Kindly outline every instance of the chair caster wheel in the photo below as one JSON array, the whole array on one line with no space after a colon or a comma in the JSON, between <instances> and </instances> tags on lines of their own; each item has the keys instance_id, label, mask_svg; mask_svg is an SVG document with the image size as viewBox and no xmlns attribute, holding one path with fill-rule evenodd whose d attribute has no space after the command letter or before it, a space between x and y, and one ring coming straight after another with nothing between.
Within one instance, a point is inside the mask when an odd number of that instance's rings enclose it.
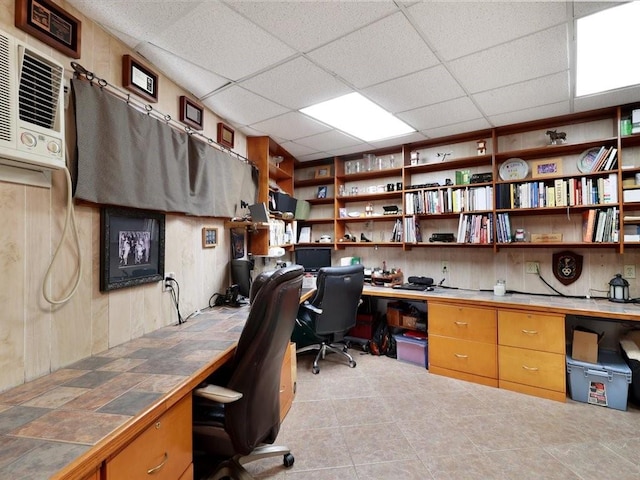
<instances>
[{"instance_id":1,"label":"chair caster wheel","mask_svg":"<svg viewBox=\"0 0 640 480\"><path fill-rule=\"evenodd\" d=\"M351 368L355 368L356 366L357 365L355 360L349 362L349 367Z\"/></svg>"},{"instance_id":2,"label":"chair caster wheel","mask_svg":"<svg viewBox=\"0 0 640 480\"><path fill-rule=\"evenodd\" d=\"M293 466L295 460L293 455L290 453L286 454L285 454L283 459L283 463L286 468L291 468L289 467Z\"/></svg>"},{"instance_id":3,"label":"chair caster wheel","mask_svg":"<svg viewBox=\"0 0 640 480\"><path fill-rule=\"evenodd\" d=\"M312 373L314 374L318 374L319 372L319 367L312 367Z\"/></svg>"}]
</instances>

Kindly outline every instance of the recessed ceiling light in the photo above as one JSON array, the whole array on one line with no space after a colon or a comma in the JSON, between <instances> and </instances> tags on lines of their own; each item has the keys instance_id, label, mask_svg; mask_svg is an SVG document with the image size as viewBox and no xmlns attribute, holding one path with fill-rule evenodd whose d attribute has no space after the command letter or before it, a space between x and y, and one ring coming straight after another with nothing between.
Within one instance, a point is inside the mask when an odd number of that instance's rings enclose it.
<instances>
[{"instance_id":1,"label":"recessed ceiling light","mask_svg":"<svg viewBox=\"0 0 640 480\"><path fill-rule=\"evenodd\" d=\"M637 27L640 20L640 2L632 2L610 8L588 16L578 19L576 23L577 43L577 63L576 96L582 96L633 85L640 84L640 62L632 59L634 47L637 43Z\"/></svg>"},{"instance_id":2,"label":"recessed ceiling light","mask_svg":"<svg viewBox=\"0 0 640 480\"><path fill-rule=\"evenodd\" d=\"M377 105L356 92L301 109L300 112L358 138L364 141L375 141L407 134L416 131L414 129Z\"/></svg>"}]
</instances>

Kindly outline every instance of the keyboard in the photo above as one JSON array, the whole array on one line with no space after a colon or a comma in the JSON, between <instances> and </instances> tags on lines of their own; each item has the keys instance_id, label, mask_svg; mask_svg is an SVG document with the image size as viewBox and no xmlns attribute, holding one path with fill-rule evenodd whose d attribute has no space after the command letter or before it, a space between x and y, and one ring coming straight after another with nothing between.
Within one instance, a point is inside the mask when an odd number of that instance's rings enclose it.
<instances>
[{"instance_id":1,"label":"keyboard","mask_svg":"<svg viewBox=\"0 0 640 480\"><path fill-rule=\"evenodd\" d=\"M396 285L392 287L395 289L413 290L416 291L431 291L434 289L431 287L426 285L407 283L403 283L405 284Z\"/></svg>"}]
</instances>

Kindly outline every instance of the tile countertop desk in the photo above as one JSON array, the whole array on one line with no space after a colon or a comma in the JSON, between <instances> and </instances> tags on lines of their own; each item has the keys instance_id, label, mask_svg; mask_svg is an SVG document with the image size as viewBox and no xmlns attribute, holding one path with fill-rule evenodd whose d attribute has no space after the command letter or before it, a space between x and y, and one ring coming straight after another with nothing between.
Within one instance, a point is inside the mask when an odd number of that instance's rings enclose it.
<instances>
[{"instance_id":1,"label":"tile countertop desk","mask_svg":"<svg viewBox=\"0 0 640 480\"><path fill-rule=\"evenodd\" d=\"M190 419L191 391L231 357L248 313L248 307L235 308L217 307L180 325L165 327L0 394L0 479L106 480L136 477L130 469L154 444L154 434L163 438L191 438L190 422L177 422L170 414L174 411L186 412L181 418ZM438 288L431 292L403 291L386 287L366 286L362 295L429 302L429 356L431 372L560 400L565 398L564 316L570 314L630 321L640 321L640 307L632 304L619 304L601 300L583 300L510 294L497 298L492 293ZM552 357L553 372L529 371L524 373L554 377L555 384L532 386L502 366L502 353L510 365L523 350L528 359ZM562 352L548 352L544 344L521 345L503 328L533 321L545 344L556 344L561 340ZM165 470L156 472L154 479L191 479L194 471L189 468L176 474ZM464 325L465 334L450 333L442 320ZM451 358L439 358L453 348L455 361L462 361L464 365L449 364ZM456 357L457 348L470 347L468 358ZM473 364L476 351L485 356L478 370ZM180 426L177 431L164 432L165 425L171 428L171 419ZM191 462L191 452L181 452L184 462ZM557 327L546 334L543 327L548 323ZM304 290L301 301L309 298L313 291ZM138 439L142 448L132 449ZM176 457L166 459L169 465Z\"/></svg>"}]
</instances>

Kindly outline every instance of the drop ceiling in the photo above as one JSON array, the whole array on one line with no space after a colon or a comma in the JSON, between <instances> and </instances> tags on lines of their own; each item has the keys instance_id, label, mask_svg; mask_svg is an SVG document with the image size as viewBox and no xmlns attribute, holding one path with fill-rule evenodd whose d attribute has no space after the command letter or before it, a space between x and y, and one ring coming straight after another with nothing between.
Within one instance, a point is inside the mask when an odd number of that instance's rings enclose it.
<instances>
[{"instance_id":1,"label":"drop ceiling","mask_svg":"<svg viewBox=\"0 0 640 480\"><path fill-rule=\"evenodd\" d=\"M250 135L269 135L301 162L315 160L476 130L637 101L640 96L639 86L583 98L574 98L575 74L573 42L575 19L615 5L621 2L509 2L293 1L260 1L66 0L71 5L113 34L240 132ZM369 144L298 113L298 109L354 91L359 92L414 127L416 133Z\"/></svg>"}]
</instances>

